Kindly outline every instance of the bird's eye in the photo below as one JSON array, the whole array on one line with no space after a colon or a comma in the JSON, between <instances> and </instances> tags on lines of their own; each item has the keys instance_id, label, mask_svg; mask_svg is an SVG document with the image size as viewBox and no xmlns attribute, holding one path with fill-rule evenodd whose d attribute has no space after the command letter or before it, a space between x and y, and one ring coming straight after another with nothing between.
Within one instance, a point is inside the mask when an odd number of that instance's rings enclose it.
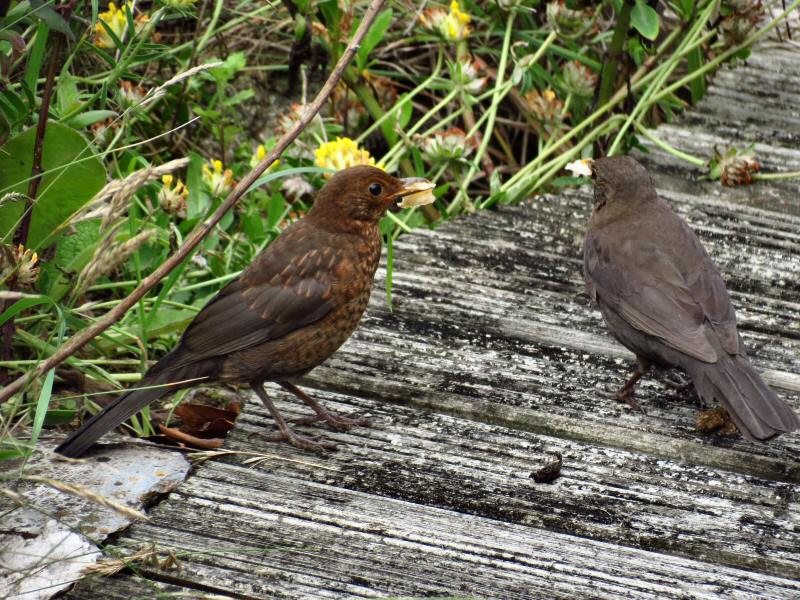
<instances>
[{"instance_id":1,"label":"bird's eye","mask_svg":"<svg viewBox=\"0 0 800 600\"><path fill-rule=\"evenodd\" d=\"M373 183L368 187L369 191L373 196L377 196L381 194L382 190L382 186L378 183Z\"/></svg>"}]
</instances>

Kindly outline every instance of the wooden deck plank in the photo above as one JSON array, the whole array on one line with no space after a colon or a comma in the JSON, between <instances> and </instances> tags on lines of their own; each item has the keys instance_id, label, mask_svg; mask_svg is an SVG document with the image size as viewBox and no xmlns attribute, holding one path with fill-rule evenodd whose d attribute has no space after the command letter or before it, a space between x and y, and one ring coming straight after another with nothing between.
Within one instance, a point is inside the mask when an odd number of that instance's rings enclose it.
<instances>
[{"instance_id":1,"label":"wooden deck plank","mask_svg":"<svg viewBox=\"0 0 800 600\"><path fill-rule=\"evenodd\" d=\"M418 595L456 594L483 598L524 599L545 595L549 597L659 598L768 596L790 598L800 593L800 582L602 543L532 527L518 525L356 491L292 476L218 463L201 470L172 500L153 510L154 523L136 526L123 545L132 549L155 538L161 547L197 554L183 559L183 571L206 589L217 589L257 598L364 597L393 594ZM227 489L234 484L238 493L232 498Z\"/></svg>"},{"instance_id":2,"label":"wooden deck plank","mask_svg":"<svg viewBox=\"0 0 800 600\"><path fill-rule=\"evenodd\" d=\"M327 461L309 460L307 464L274 464L271 472L499 520L555 530L643 549L699 558L713 556L713 562L800 579L800 498L797 486L701 466L688 467L683 462L656 458L652 453L633 452L519 431L415 409L388 407L377 401L364 401L353 407L353 397L315 392L316 396L335 409L375 415L378 426L328 436L341 443L341 450ZM253 452L263 447L256 437L249 441L248 434L262 432L269 419L265 412L252 403L230 447ZM530 474L551 462L553 452L561 453L564 463L561 477L551 485L535 484ZM294 403L281 404L285 413L299 416L303 411Z\"/></svg>"}]
</instances>

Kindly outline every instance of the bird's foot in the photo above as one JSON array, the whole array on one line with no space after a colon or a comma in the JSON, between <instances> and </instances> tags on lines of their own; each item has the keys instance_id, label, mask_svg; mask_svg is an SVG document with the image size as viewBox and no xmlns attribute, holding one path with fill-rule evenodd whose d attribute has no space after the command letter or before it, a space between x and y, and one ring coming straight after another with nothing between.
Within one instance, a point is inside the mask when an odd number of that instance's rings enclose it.
<instances>
[{"instance_id":1,"label":"bird's foot","mask_svg":"<svg viewBox=\"0 0 800 600\"><path fill-rule=\"evenodd\" d=\"M632 389L626 389L627 386L619 390L615 395L615 399L619 402L625 402L631 409L635 411L640 412L646 416L646 413L638 401L634 398Z\"/></svg>"},{"instance_id":2,"label":"bird's foot","mask_svg":"<svg viewBox=\"0 0 800 600\"><path fill-rule=\"evenodd\" d=\"M335 430L340 431L347 431L353 427L368 426L372 423L368 418L353 418L340 415L324 409L313 416L292 419L291 422L296 424L307 425L322 421Z\"/></svg>"},{"instance_id":3,"label":"bird's foot","mask_svg":"<svg viewBox=\"0 0 800 600\"><path fill-rule=\"evenodd\" d=\"M685 379L677 376L673 379L665 376L662 380L665 386L678 391L685 391L689 389L692 385L691 381Z\"/></svg>"},{"instance_id":4,"label":"bird's foot","mask_svg":"<svg viewBox=\"0 0 800 600\"><path fill-rule=\"evenodd\" d=\"M285 442L296 448L320 453L336 451L338 447L334 443L303 436L296 433L289 428L284 431L279 431L273 434L267 434L259 433L258 435L267 441L272 442Z\"/></svg>"},{"instance_id":5,"label":"bird's foot","mask_svg":"<svg viewBox=\"0 0 800 600\"><path fill-rule=\"evenodd\" d=\"M696 429L705 434L716 433L723 435L731 435L737 433L738 429L723 406L716 406L714 408L700 412L696 419Z\"/></svg>"},{"instance_id":6,"label":"bird's foot","mask_svg":"<svg viewBox=\"0 0 800 600\"><path fill-rule=\"evenodd\" d=\"M646 414L637 401L633 397L635 386L639 379L645 375L649 371L651 364L643 359L639 358L637 369L624 385L615 395L615 399L620 402L626 402L631 409L641 412L642 414Z\"/></svg>"},{"instance_id":7,"label":"bird's foot","mask_svg":"<svg viewBox=\"0 0 800 600\"><path fill-rule=\"evenodd\" d=\"M307 405L313 409L315 415L307 417L303 417L291 420L293 423L304 424L311 424L317 422L322 421L329 425L332 429L339 431L346 431L356 426L368 426L371 422L365 418L352 418L339 415L329 410L294 384L287 381L283 381L279 384L292 393Z\"/></svg>"}]
</instances>

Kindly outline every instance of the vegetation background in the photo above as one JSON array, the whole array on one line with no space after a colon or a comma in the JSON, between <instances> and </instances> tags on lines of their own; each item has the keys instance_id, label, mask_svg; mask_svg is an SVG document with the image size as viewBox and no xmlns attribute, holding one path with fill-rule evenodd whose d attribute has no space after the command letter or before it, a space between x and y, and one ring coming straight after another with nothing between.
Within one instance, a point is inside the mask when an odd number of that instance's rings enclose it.
<instances>
[{"instance_id":1,"label":"vegetation background","mask_svg":"<svg viewBox=\"0 0 800 600\"><path fill-rule=\"evenodd\" d=\"M408 231L582 181L566 175L563 166L581 156L628 152L645 137L731 186L763 176L751 148L709 149L708 156L690 157L664 145L649 129L702 98L707 80L720 66L746 60L751 45L800 3L733 0L478 1L422 2L394 0L385 4L322 111L211 232L194 252L110 328L0 406L0 460L16 459L32 453L43 427L71 423L114 391L135 384L148 365L169 350L197 311L293 220L302 217L331 170L365 162L405 176L424 176L437 183L435 205L386 216L382 224L391 275L393 241ZM4 384L30 371L63 344L117 306L186 239L298 120L343 53L369 3L344 0L167 0L124 3L0 0L0 376ZM153 433L148 418L129 424L140 434ZM167 408L165 419L182 397L179 392Z\"/></svg>"}]
</instances>

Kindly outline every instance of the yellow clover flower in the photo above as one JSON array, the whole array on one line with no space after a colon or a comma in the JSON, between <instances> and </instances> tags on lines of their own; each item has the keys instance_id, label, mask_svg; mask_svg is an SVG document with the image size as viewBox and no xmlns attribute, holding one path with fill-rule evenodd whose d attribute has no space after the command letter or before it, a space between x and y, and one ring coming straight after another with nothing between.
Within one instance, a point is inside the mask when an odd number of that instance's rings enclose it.
<instances>
[{"instance_id":1,"label":"yellow clover flower","mask_svg":"<svg viewBox=\"0 0 800 600\"><path fill-rule=\"evenodd\" d=\"M203 180L213 195L221 195L231 190L233 186L232 169L223 169L222 161L218 160L213 160L203 165Z\"/></svg>"},{"instance_id":2,"label":"yellow clover flower","mask_svg":"<svg viewBox=\"0 0 800 600\"><path fill-rule=\"evenodd\" d=\"M159 204L164 211L171 214L175 214L182 218L186 217L186 199L189 193L188 189L179 178L173 187L174 176L170 174L166 174L162 176L163 186L158 195Z\"/></svg>"},{"instance_id":3,"label":"yellow clover flower","mask_svg":"<svg viewBox=\"0 0 800 600\"><path fill-rule=\"evenodd\" d=\"M0 283L4 283L8 280L14 279L19 286L30 286L34 284L39 274L39 259L36 252L26 248L21 244L16 247L10 244L0 244Z\"/></svg>"},{"instance_id":4,"label":"yellow clover flower","mask_svg":"<svg viewBox=\"0 0 800 600\"><path fill-rule=\"evenodd\" d=\"M426 29L437 32L448 42L456 42L467 38L471 32L469 25L472 16L462 10L458 0L452 0L448 13L439 8L425 10L419 17L420 22Z\"/></svg>"},{"instance_id":5,"label":"yellow clover flower","mask_svg":"<svg viewBox=\"0 0 800 600\"><path fill-rule=\"evenodd\" d=\"M256 149L254 153L251 157L249 163L249 167L253 168L266 158L267 151L263 144L259 144ZM271 170L275 168L279 165L281 160L277 159L269 166L268 170Z\"/></svg>"},{"instance_id":6,"label":"yellow clover flower","mask_svg":"<svg viewBox=\"0 0 800 600\"><path fill-rule=\"evenodd\" d=\"M122 5L118 8L113 1L108 4L108 10L99 14L99 21L95 24L94 29L95 33L94 44L101 48L114 48L115 44L114 40L109 34L106 28L100 21L102 21L111 29L118 39L122 40L128 24L127 11L133 14L134 10L133 2L128 2ZM135 27L138 32L148 21L149 17L145 15L139 15L135 20Z\"/></svg>"},{"instance_id":7,"label":"yellow clover flower","mask_svg":"<svg viewBox=\"0 0 800 600\"><path fill-rule=\"evenodd\" d=\"M375 166L375 159L371 157L368 151L359 148L356 142L347 137L343 138L340 137L333 141L322 144L319 148L315 150L315 164L320 167L339 170L358 165L368 165ZM326 173L325 178L331 177L331 173Z\"/></svg>"}]
</instances>

